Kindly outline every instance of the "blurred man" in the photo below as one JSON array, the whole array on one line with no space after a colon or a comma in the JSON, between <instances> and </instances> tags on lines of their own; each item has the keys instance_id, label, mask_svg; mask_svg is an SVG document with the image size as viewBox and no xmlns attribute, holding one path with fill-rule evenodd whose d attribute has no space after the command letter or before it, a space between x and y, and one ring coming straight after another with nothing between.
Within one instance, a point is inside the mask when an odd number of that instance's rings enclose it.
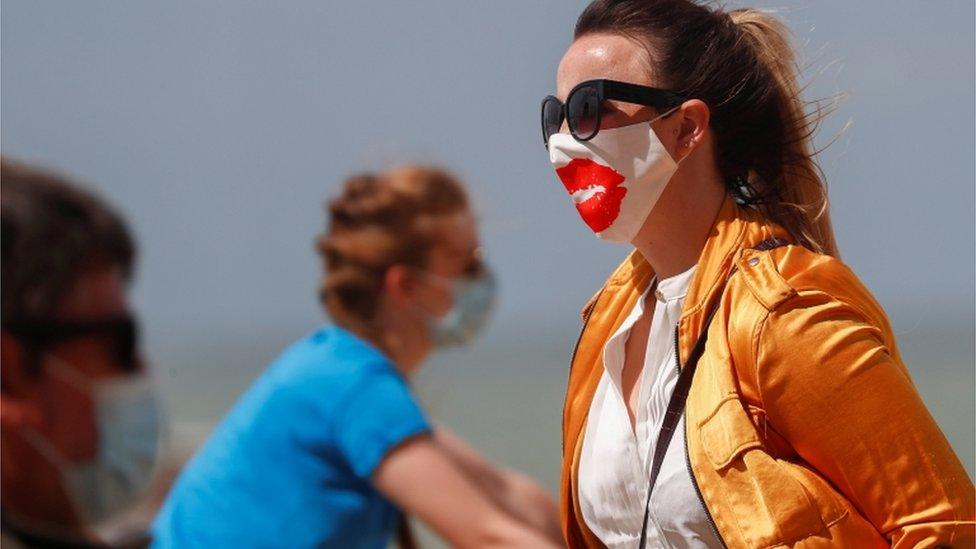
<instances>
[{"instance_id":1,"label":"blurred man","mask_svg":"<svg viewBox=\"0 0 976 549\"><path fill-rule=\"evenodd\" d=\"M160 426L157 405L137 353L136 326L126 296L135 254L134 242L121 217L96 196L50 174L3 160L0 168L2 216L2 367L0 371L0 414L3 546L98 547L119 542L119 519L148 485L158 454Z\"/></svg>"}]
</instances>

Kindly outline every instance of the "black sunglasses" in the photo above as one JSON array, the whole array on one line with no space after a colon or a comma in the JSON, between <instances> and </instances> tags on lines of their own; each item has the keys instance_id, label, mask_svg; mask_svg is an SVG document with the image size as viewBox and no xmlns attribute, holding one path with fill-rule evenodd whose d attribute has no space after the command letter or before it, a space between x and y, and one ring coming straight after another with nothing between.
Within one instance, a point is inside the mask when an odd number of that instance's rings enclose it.
<instances>
[{"instance_id":1,"label":"black sunglasses","mask_svg":"<svg viewBox=\"0 0 976 549\"><path fill-rule=\"evenodd\" d=\"M568 121L571 134L577 141L588 141L597 135L601 124L601 107L605 100L616 100L653 107L662 110L668 110L677 106L686 100L683 96L670 91L634 84L604 79L583 81L569 92L565 105L553 95L545 97L542 103L542 129L546 148L551 135L559 132L564 121Z\"/></svg>"},{"instance_id":2,"label":"black sunglasses","mask_svg":"<svg viewBox=\"0 0 976 549\"><path fill-rule=\"evenodd\" d=\"M2 328L23 343L36 360L39 354L49 347L60 342L85 337L100 337L109 338L112 343L116 358L126 371L135 371L138 367L136 348L138 336L138 327L135 319L127 315L122 315L107 318L75 321L40 320L2 321Z\"/></svg>"}]
</instances>

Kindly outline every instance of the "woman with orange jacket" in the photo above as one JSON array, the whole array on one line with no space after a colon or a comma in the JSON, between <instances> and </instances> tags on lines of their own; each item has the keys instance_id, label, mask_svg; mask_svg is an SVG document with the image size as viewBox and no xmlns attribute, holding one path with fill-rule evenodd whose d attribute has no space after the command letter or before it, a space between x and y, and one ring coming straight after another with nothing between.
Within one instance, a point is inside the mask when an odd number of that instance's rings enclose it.
<instances>
[{"instance_id":1,"label":"woman with orange jacket","mask_svg":"<svg viewBox=\"0 0 976 549\"><path fill-rule=\"evenodd\" d=\"M543 101L542 124L549 157L585 223L602 239L633 244L635 249L583 310L584 327L573 356L563 421L562 520L570 547L866 547L973 546L974 492L972 482L924 405L903 364L884 310L839 258L829 218L825 185L815 162L810 137L817 120L805 113L785 27L776 19L752 8L725 12L685 0L596 0L579 16L573 41L557 69L557 94Z\"/></svg>"}]
</instances>

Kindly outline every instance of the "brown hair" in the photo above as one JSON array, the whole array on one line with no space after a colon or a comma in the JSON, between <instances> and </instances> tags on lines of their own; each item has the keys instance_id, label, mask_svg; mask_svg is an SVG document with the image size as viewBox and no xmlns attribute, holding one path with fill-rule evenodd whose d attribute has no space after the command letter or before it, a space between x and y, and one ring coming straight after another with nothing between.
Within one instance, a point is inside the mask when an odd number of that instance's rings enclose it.
<instances>
[{"instance_id":1,"label":"brown hair","mask_svg":"<svg viewBox=\"0 0 976 549\"><path fill-rule=\"evenodd\" d=\"M353 176L346 180L340 195L329 202L327 208L330 219L327 231L317 240L317 248L324 259L325 273L320 290L320 298L331 317L341 326L369 327L375 316L386 271L393 265L424 267L430 250L437 242L437 235L431 222L438 217L462 211L469 206L464 188L455 177L441 169L421 166L403 166L381 173L366 173Z\"/></svg>"},{"instance_id":2,"label":"brown hair","mask_svg":"<svg viewBox=\"0 0 976 549\"><path fill-rule=\"evenodd\" d=\"M800 96L795 59L785 25L775 17L755 9L742 9L729 12L707 8L691 0L595 0L579 15L574 34L576 38L593 33L620 34L638 40L647 47L661 85L684 96L703 100L711 109L711 125L716 141L716 162L727 183L728 189L741 202L750 204L790 232L799 243L815 251L837 256L838 252L829 216L826 185L817 163L811 139L824 113L819 106L810 113Z\"/></svg>"},{"instance_id":3,"label":"brown hair","mask_svg":"<svg viewBox=\"0 0 976 549\"><path fill-rule=\"evenodd\" d=\"M134 242L121 216L92 192L76 186L55 174L3 159L0 163L0 207L2 262L2 316L6 321L46 320L50 318L84 270L100 264L121 267L126 277L130 276L136 251Z\"/></svg>"}]
</instances>

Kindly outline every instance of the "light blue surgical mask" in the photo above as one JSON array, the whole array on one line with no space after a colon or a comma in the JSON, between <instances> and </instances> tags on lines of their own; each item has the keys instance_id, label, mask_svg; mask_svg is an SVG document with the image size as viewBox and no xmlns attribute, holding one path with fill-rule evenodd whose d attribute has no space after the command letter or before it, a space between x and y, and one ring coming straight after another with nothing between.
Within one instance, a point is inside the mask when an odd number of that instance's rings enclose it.
<instances>
[{"instance_id":1,"label":"light blue surgical mask","mask_svg":"<svg viewBox=\"0 0 976 549\"><path fill-rule=\"evenodd\" d=\"M161 442L161 414L149 377L144 375L133 375L103 380L92 380L68 364L53 357L48 357L46 371L90 397L95 407L98 442L95 456L87 462L75 462L65 457L46 437L31 429L22 429L23 438L61 472L63 486L79 518L88 530L97 531L99 525L133 504L147 489L159 459Z\"/></svg>"},{"instance_id":2,"label":"light blue surgical mask","mask_svg":"<svg viewBox=\"0 0 976 549\"><path fill-rule=\"evenodd\" d=\"M471 344L486 326L494 306L497 292L497 284L491 271L485 268L480 274L469 278L451 279L427 272L428 276L441 280L450 285L454 305L445 315L438 318L428 316L428 328L434 345L439 348L463 346Z\"/></svg>"}]
</instances>

